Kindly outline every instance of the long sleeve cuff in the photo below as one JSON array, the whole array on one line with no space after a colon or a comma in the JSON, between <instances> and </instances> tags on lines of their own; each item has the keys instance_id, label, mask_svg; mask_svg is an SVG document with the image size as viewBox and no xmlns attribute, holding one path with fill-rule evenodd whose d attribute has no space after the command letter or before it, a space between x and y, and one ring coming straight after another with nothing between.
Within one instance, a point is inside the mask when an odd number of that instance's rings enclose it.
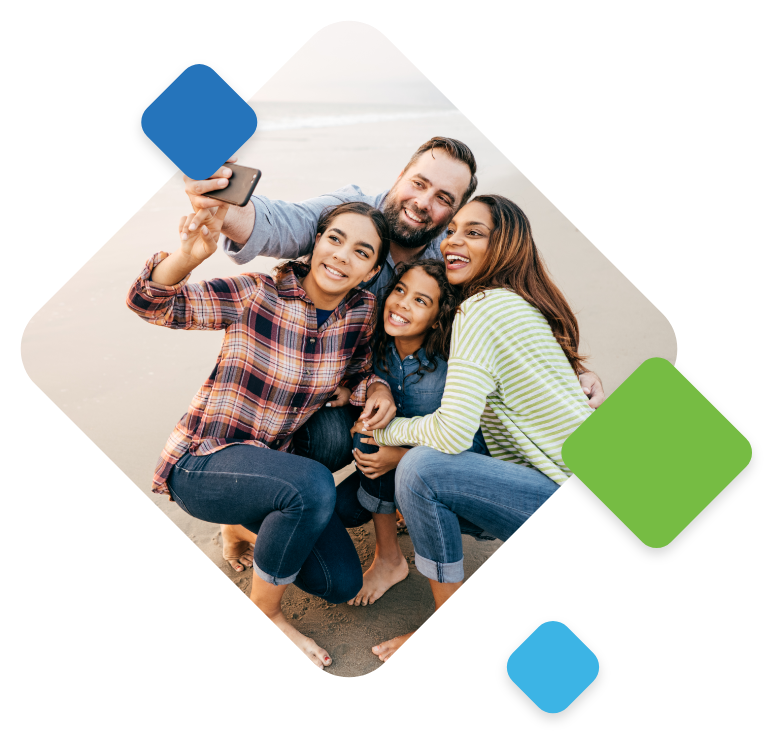
<instances>
[{"instance_id":1,"label":"long sleeve cuff","mask_svg":"<svg viewBox=\"0 0 779 746\"><path fill-rule=\"evenodd\" d=\"M378 444L384 446L392 446L415 445L417 444L407 442L407 440L400 437L400 430L403 424L408 422L410 418L395 417L386 428L382 429L373 430L373 437Z\"/></svg>"},{"instance_id":2,"label":"long sleeve cuff","mask_svg":"<svg viewBox=\"0 0 779 746\"><path fill-rule=\"evenodd\" d=\"M364 406L367 400L367 390L373 383L380 382L389 388L389 384L383 379L375 374L371 374L370 376L362 380L352 392L349 402L352 405L361 407Z\"/></svg>"},{"instance_id":3,"label":"long sleeve cuff","mask_svg":"<svg viewBox=\"0 0 779 746\"><path fill-rule=\"evenodd\" d=\"M137 293L143 297L151 299L163 298L175 296L184 285L186 285L191 273L174 285L169 286L154 282L150 278L154 268L170 255L165 252L158 252L151 257L146 263L143 270L132 287L130 293Z\"/></svg>"}]
</instances>

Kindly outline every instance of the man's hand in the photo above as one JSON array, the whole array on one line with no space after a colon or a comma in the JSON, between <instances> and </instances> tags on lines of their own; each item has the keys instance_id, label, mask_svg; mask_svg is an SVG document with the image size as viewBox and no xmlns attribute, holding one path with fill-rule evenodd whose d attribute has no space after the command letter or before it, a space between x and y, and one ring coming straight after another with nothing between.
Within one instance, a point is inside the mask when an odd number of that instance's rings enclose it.
<instances>
[{"instance_id":1,"label":"man's hand","mask_svg":"<svg viewBox=\"0 0 779 746\"><path fill-rule=\"evenodd\" d=\"M325 407L343 407L348 403L351 395L351 390L345 387L339 386L331 399L326 402Z\"/></svg>"},{"instance_id":2,"label":"man's hand","mask_svg":"<svg viewBox=\"0 0 779 746\"><path fill-rule=\"evenodd\" d=\"M376 453L370 454L364 453L358 449L354 449L353 452L358 469L367 477L371 479L375 479L396 468L405 454L408 453L408 449L402 447L382 446ZM363 442L367 442L371 444L375 443L372 438L367 441L363 438Z\"/></svg>"},{"instance_id":3,"label":"man's hand","mask_svg":"<svg viewBox=\"0 0 779 746\"><path fill-rule=\"evenodd\" d=\"M366 430L383 429L392 421L396 412L396 407L392 395L388 386L382 383L376 382L368 388L368 397L362 413L359 418Z\"/></svg>"},{"instance_id":4,"label":"man's hand","mask_svg":"<svg viewBox=\"0 0 779 746\"><path fill-rule=\"evenodd\" d=\"M586 371L579 375L579 381L584 393L589 398L589 405L592 409L596 409L605 401L606 395L602 383L597 375L591 371Z\"/></svg>"},{"instance_id":5,"label":"man's hand","mask_svg":"<svg viewBox=\"0 0 779 746\"><path fill-rule=\"evenodd\" d=\"M185 186L185 190L195 212L209 208L215 208L224 205L225 203L213 198L201 196L204 194L211 191L222 189L228 186L229 179L232 175L232 170L227 167L221 167L217 171L210 179L197 181L189 178L185 175L183 178ZM236 161L235 156L227 161L231 163Z\"/></svg>"},{"instance_id":6,"label":"man's hand","mask_svg":"<svg viewBox=\"0 0 779 746\"><path fill-rule=\"evenodd\" d=\"M208 180L196 181L184 176L185 190L195 212L187 227L188 231L193 233L198 231L210 215L214 215L218 208L227 206L229 210L224 219L221 233L236 243L243 244L249 240L254 227L255 211L253 205L249 203L243 207L229 205L216 199L201 196L205 193L227 187L233 171L228 167L223 166ZM236 159L232 158L227 161L232 164Z\"/></svg>"}]
</instances>

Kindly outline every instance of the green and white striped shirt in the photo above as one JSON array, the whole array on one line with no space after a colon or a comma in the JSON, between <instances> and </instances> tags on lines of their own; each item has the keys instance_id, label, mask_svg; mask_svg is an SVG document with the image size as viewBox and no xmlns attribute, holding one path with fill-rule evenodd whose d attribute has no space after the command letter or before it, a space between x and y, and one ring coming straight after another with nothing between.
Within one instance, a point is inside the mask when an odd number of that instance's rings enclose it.
<instances>
[{"instance_id":1,"label":"green and white striped shirt","mask_svg":"<svg viewBox=\"0 0 779 746\"><path fill-rule=\"evenodd\" d=\"M423 417L395 418L386 429L373 432L376 442L382 445L426 445L445 453L456 454L468 449L480 424L491 456L536 468L558 484L562 484L571 474L563 462L561 451L564 441L592 412L575 373L542 314L523 298L506 289L496 288L466 299L455 317L446 383L441 406L435 413Z\"/></svg>"}]
</instances>

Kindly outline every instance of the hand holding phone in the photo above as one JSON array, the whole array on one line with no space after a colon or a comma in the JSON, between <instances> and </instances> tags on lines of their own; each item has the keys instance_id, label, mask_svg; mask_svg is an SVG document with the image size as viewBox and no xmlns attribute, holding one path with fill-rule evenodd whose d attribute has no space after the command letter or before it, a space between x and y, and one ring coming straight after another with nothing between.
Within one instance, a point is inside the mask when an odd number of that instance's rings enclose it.
<instances>
[{"instance_id":1,"label":"hand holding phone","mask_svg":"<svg viewBox=\"0 0 779 746\"><path fill-rule=\"evenodd\" d=\"M204 193L202 196L218 200L225 203L242 207L247 204L261 176L261 172L257 169L228 162L223 165L231 169L232 174L226 187Z\"/></svg>"}]
</instances>

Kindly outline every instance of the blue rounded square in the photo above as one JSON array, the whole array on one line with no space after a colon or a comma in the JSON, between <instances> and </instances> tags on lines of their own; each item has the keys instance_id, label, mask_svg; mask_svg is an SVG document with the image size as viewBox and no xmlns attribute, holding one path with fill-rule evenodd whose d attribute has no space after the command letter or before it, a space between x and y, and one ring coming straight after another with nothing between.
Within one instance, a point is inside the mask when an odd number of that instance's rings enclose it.
<instances>
[{"instance_id":1,"label":"blue rounded square","mask_svg":"<svg viewBox=\"0 0 779 746\"><path fill-rule=\"evenodd\" d=\"M253 135L257 126L257 118L254 111L216 72L206 65L193 65L185 70L145 111L142 117L142 130L182 172L192 179L207 179Z\"/></svg>"},{"instance_id":2,"label":"blue rounded square","mask_svg":"<svg viewBox=\"0 0 779 746\"><path fill-rule=\"evenodd\" d=\"M564 624L551 621L539 626L510 656L507 667L509 677L541 710L550 713L557 713L566 709L597 677L599 669L598 659L586 645Z\"/></svg>"}]
</instances>

